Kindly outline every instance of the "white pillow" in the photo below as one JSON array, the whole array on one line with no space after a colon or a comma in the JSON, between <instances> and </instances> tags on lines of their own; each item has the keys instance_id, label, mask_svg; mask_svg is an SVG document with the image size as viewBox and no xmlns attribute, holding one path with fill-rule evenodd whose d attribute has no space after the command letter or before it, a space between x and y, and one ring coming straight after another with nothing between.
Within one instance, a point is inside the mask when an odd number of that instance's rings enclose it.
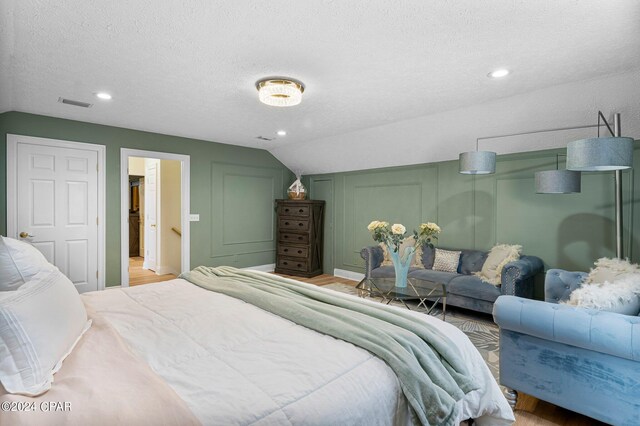
<instances>
[{"instance_id":1,"label":"white pillow","mask_svg":"<svg viewBox=\"0 0 640 426\"><path fill-rule=\"evenodd\" d=\"M628 315L636 316L640 311L640 274L625 274L612 283L606 282L600 284L594 283L588 284L584 284L579 288L573 291L565 304L570 305L607 311Z\"/></svg>"},{"instance_id":2,"label":"white pillow","mask_svg":"<svg viewBox=\"0 0 640 426\"><path fill-rule=\"evenodd\" d=\"M0 236L0 291L15 290L26 282L42 269L51 269L55 267L48 262L42 253L30 244L10 238Z\"/></svg>"},{"instance_id":3,"label":"white pillow","mask_svg":"<svg viewBox=\"0 0 640 426\"><path fill-rule=\"evenodd\" d=\"M82 335L90 326L84 305L75 287L68 278L57 269L47 269L39 272L30 280L15 291L0 293L0 381L7 392L33 396L43 393L50 389L54 373L60 369L62 362L71 351Z\"/></svg>"}]
</instances>

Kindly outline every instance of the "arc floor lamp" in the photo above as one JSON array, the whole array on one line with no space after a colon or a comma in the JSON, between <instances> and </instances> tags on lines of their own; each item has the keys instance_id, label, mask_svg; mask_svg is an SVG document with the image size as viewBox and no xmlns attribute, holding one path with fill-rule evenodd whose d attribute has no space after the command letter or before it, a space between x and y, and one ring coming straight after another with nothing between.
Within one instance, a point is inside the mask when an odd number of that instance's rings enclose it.
<instances>
[{"instance_id":1,"label":"arc floor lamp","mask_svg":"<svg viewBox=\"0 0 640 426\"><path fill-rule=\"evenodd\" d=\"M614 113L614 128L611 127L601 111L598 111L598 124L538 130L478 138L476 142L476 151L461 153L459 157L459 172L463 174L490 174L495 173L496 160L496 153L489 151L478 151L478 144L480 140L518 136L549 132L598 127L598 136L594 138L583 139L571 142L567 146L567 161L566 170L559 170L558 163L558 157L556 157L556 170L544 171L536 173L536 193L555 193L562 194L580 192L580 172L587 171L615 171L615 203L616 255L619 259L624 257L623 244L622 182L622 170L631 168L633 161L633 138L621 137L621 122L619 113ZM612 137L600 137L600 128L604 123Z\"/></svg>"},{"instance_id":2,"label":"arc floor lamp","mask_svg":"<svg viewBox=\"0 0 640 426\"><path fill-rule=\"evenodd\" d=\"M621 259L624 257L623 244L623 222L622 199L622 170L631 168L633 164L633 138L621 137L621 122L619 113L614 114L614 128L613 130L600 110L598 112L598 137L574 141L569 143L567 147L567 169L577 171L614 171L615 177L615 216L616 238L616 256ZM612 137L600 137L600 121L602 119Z\"/></svg>"}]
</instances>

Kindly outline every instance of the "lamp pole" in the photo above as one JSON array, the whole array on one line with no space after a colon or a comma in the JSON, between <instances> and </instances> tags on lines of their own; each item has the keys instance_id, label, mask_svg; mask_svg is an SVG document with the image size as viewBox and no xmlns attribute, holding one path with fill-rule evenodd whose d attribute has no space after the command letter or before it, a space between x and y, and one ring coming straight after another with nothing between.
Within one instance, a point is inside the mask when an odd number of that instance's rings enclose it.
<instances>
[{"instance_id":1,"label":"lamp pole","mask_svg":"<svg viewBox=\"0 0 640 426\"><path fill-rule=\"evenodd\" d=\"M623 217L622 194L622 170L615 170L615 216L616 238L616 257L622 260L624 256L623 247ZM621 132L620 113L616 113L614 116L614 137L621 137Z\"/></svg>"}]
</instances>

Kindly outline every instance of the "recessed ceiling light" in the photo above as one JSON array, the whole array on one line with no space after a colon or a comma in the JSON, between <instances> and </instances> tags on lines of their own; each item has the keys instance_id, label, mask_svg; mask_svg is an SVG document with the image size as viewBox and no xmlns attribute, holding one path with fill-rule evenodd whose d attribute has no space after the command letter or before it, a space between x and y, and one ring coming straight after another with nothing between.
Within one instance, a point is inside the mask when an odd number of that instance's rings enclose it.
<instances>
[{"instance_id":1,"label":"recessed ceiling light","mask_svg":"<svg viewBox=\"0 0 640 426\"><path fill-rule=\"evenodd\" d=\"M280 136L286 136L287 134L288 133L284 130L279 130L278 132L277 130L277 135Z\"/></svg>"},{"instance_id":2,"label":"recessed ceiling light","mask_svg":"<svg viewBox=\"0 0 640 426\"><path fill-rule=\"evenodd\" d=\"M104 100L108 100L112 99L112 97L109 93L103 92L98 92L97 94L96 92L96 97L97 97Z\"/></svg>"},{"instance_id":3,"label":"recessed ceiling light","mask_svg":"<svg viewBox=\"0 0 640 426\"><path fill-rule=\"evenodd\" d=\"M498 69L493 71L488 74L488 77L493 78L501 78L507 76L510 72L509 70L505 69Z\"/></svg>"}]
</instances>

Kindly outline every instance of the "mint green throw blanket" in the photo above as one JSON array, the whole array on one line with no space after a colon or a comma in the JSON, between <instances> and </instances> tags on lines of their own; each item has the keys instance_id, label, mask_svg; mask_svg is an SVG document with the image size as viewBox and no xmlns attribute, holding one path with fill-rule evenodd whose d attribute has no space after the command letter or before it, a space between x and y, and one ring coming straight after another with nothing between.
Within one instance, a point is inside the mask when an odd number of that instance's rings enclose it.
<instances>
[{"instance_id":1,"label":"mint green throw blanket","mask_svg":"<svg viewBox=\"0 0 640 426\"><path fill-rule=\"evenodd\" d=\"M216 268L201 266L179 277L203 288L242 300L300 325L351 343L367 350L386 362L397 375L403 391L416 417L413 421L426 425L453 425L459 408L455 403L466 394L476 388L456 346L434 326L417 320L408 313L381 305L373 305L336 292L330 292L311 285L302 284L274 275L227 267Z\"/></svg>"}]
</instances>

